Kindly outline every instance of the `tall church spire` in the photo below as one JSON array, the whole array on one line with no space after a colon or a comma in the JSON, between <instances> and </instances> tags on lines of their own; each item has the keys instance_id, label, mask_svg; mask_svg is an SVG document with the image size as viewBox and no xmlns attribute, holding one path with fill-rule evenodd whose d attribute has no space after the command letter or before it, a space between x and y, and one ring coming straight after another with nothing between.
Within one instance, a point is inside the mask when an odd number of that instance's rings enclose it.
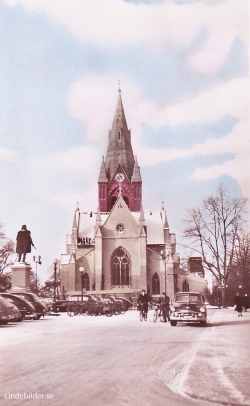
<instances>
[{"instance_id":1,"label":"tall church spire","mask_svg":"<svg viewBox=\"0 0 250 406\"><path fill-rule=\"evenodd\" d=\"M110 181L111 181L116 171L119 164L120 164L127 176L130 181L133 173L134 165L134 157L131 142L131 133L128 129L121 96L121 92L119 88L118 95L118 99L112 126L111 130L109 133L109 142L105 162L105 166L107 175Z\"/></svg>"},{"instance_id":2,"label":"tall church spire","mask_svg":"<svg viewBox=\"0 0 250 406\"><path fill-rule=\"evenodd\" d=\"M139 166L137 160L134 156L131 141L131 133L128 128L122 101L120 85L119 83L118 98L115 113L111 130L109 132L109 141L106 156L101 165L98 182L99 204L101 212L109 212L114 205L120 193L130 210L131 211L140 211L141 203L141 197L142 183ZM121 187L119 188L117 180L117 176L123 179Z\"/></svg>"}]
</instances>

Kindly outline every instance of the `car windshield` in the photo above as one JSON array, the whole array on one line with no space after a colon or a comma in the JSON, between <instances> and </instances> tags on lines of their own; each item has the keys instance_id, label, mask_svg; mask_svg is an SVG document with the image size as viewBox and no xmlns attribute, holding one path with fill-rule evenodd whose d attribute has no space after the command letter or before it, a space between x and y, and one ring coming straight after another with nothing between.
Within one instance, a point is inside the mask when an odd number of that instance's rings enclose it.
<instances>
[{"instance_id":1,"label":"car windshield","mask_svg":"<svg viewBox=\"0 0 250 406\"><path fill-rule=\"evenodd\" d=\"M88 301L88 297L83 296L83 298L81 297L82 296L70 296L68 299L68 301L81 301L83 299L83 300L84 301Z\"/></svg>"},{"instance_id":2,"label":"car windshield","mask_svg":"<svg viewBox=\"0 0 250 406\"><path fill-rule=\"evenodd\" d=\"M23 299L28 300L26 301L32 302L33 300L32 296L30 296L25 294L21 294L17 293L19 294L14 294L17 295Z\"/></svg>"},{"instance_id":3,"label":"car windshield","mask_svg":"<svg viewBox=\"0 0 250 406\"><path fill-rule=\"evenodd\" d=\"M181 294L176 296L176 302L185 303L199 304L203 303L203 300L201 295L189 294Z\"/></svg>"}]
</instances>

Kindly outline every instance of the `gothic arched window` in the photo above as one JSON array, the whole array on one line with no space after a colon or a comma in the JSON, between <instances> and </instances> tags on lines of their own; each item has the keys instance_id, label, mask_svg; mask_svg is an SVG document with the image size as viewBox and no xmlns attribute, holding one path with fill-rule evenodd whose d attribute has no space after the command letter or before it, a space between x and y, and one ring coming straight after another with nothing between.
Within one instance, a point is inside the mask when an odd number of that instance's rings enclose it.
<instances>
[{"instance_id":1,"label":"gothic arched window","mask_svg":"<svg viewBox=\"0 0 250 406\"><path fill-rule=\"evenodd\" d=\"M126 250L121 247L118 247L113 253L111 259L111 270L112 284L113 286L130 285L130 261L129 256Z\"/></svg>"},{"instance_id":2,"label":"gothic arched window","mask_svg":"<svg viewBox=\"0 0 250 406\"><path fill-rule=\"evenodd\" d=\"M189 292L189 284L187 280L186 279L183 283L183 292Z\"/></svg>"},{"instance_id":3,"label":"gothic arched window","mask_svg":"<svg viewBox=\"0 0 250 406\"><path fill-rule=\"evenodd\" d=\"M152 278L152 293L153 295L157 295L160 294L160 281L159 277L157 273L155 273Z\"/></svg>"}]
</instances>

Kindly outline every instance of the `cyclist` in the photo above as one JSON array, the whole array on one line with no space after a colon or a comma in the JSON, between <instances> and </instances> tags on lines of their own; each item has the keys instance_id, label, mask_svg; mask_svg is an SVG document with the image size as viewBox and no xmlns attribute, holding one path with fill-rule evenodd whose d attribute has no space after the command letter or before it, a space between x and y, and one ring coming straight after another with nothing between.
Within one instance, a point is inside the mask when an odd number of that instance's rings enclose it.
<instances>
[{"instance_id":1,"label":"cyclist","mask_svg":"<svg viewBox=\"0 0 250 406\"><path fill-rule=\"evenodd\" d=\"M146 315L145 319L147 319L148 307L149 298L148 295L147 295L145 290L142 290L140 296L139 294L138 302L139 308L142 303L143 307L143 308Z\"/></svg>"}]
</instances>

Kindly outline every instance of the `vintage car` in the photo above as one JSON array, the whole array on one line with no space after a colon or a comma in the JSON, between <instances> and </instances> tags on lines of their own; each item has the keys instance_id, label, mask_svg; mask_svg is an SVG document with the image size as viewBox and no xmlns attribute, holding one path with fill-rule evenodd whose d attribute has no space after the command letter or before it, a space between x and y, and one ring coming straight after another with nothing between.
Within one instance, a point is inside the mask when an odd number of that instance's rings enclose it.
<instances>
[{"instance_id":1,"label":"vintage car","mask_svg":"<svg viewBox=\"0 0 250 406\"><path fill-rule=\"evenodd\" d=\"M48 297L44 297L38 296L38 299L46 306L48 314L50 311L51 313L53 302L53 298Z\"/></svg>"},{"instance_id":2,"label":"vintage car","mask_svg":"<svg viewBox=\"0 0 250 406\"><path fill-rule=\"evenodd\" d=\"M21 321L22 320L20 311L19 311L17 307L7 299L3 298L5 297L0 297L0 324L6 324L9 322L17 321Z\"/></svg>"},{"instance_id":3,"label":"vintage car","mask_svg":"<svg viewBox=\"0 0 250 406\"><path fill-rule=\"evenodd\" d=\"M67 312L68 306L74 302L78 302L77 303L82 301L84 302L91 301L89 300L95 301L95 299L90 295L83 294L83 296L80 294L74 294L70 296L67 299L57 300L52 304L52 309L57 312Z\"/></svg>"},{"instance_id":4,"label":"vintage car","mask_svg":"<svg viewBox=\"0 0 250 406\"><path fill-rule=\"evenodd\" d=\"M35 318L35 309L32 305L31 303L30 303L26 300L20 297L16 296L12 294L3 292L3 293L0 294L0 296L5 298L12 302L19 310L21 314L21 318L24 319L31 319Z\"/></svg>"},{"instance_id":5,"label":"vintage car","mask_svg":"<svg viewBox=\"0 0 250 406\"><path fill-rule=\"evenodd\" d=\"M13 294L26 300L30 303L32 304L32 305L35 309L35 319L39 319L47 313L47 309L44 303L40 301L36 294L30 292L15 290L10 290L9 293Z\"/></svg>"},{"instance_id":6,"label":"vintage car","mask_svg":"<svg viewBox=\"0 0 250 406\"><path fill-rule=\"evenodd\" d=\"M122 297L121 298L120 296L116 298L120 300L123 302L123 306L125 307L126 311L128 310L132 310L133 305L132 301L126 298Z\"/></svg>"},{"instance_id":7,"label":"vintage car","mask_svg":"<svg viewBox=\"0 0 250 406\"><path fill-rule=\"evenodd\" d=\"M207 311L205 303L205 298L201 293L193 292L178 292L175 296L174 301L170 303L170 310L169 314L170 322L171 326L176 326L178 322L185 322L200 323L201 326L205 326L207 319Z\"/></svg>"}]
</instances>

